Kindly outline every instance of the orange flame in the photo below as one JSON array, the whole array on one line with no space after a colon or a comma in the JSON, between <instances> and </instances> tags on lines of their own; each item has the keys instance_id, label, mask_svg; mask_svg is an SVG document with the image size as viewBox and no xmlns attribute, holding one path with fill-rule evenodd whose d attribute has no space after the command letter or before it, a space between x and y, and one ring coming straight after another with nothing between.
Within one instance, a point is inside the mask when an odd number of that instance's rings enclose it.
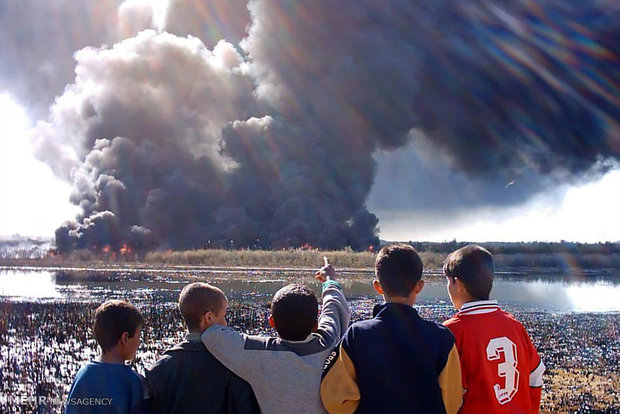
<instances>
[{"instance_id":1,"label":"orange flame","mask_svg":"<svg viewBox=\"0 0 620 414\"><path fill-rule=\"evenodd\" d=\"M131 249L127 244L123 244L119 250L119 253L122 255L129 254L131 253Z\"/></svg>"}]
</instances>

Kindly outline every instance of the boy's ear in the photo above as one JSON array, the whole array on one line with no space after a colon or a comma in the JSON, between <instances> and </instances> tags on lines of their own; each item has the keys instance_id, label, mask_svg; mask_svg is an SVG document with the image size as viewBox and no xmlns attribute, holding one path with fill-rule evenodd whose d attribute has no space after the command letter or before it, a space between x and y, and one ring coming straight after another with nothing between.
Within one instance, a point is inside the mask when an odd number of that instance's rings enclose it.
<instances>
[{"instance_id":1,"label":"boy's ear","mask_svg":"<svg viewBox=\"0 0 620 414\"><path fill-rule=\"evenodd\" d=\"M423 290L425 283L426 282L422 279L418 281L414 288L415 293L418 294Z\"/></svg>"},{"instance_id":2,"label":"boy's ear","mask_svg":"<svg viewBox=\"0 0 620 414\"><path fill-rule=\"evenodd\" d=\"M384 295L384 292L379 280L375 279L373 281L373 287L379 295Z\"/></svg>"},{"instance_id":3,"label":"boy's ear","mask_svg":"<svg viewBox=\"0 0 620 414\"><path fill-rule=\"evenodd\" d=\"M129 338L129 332L126 331L125 333L124 331L119 339L119 343L122 345L125 345L127 342Z\"/></svg>"},{"instance_id":4,"label":"boy's ear","mask_svg":"<svg viewBox=\"0 0 620 414\"><path fill-rule=\"evenodd\" d=\"M215 314L211 311L207 311L204 315L203 317L206 324L209 325L211 324L215 316Z\"/></svg>"},{"instance_id":5,"label":"boy's ear","mask_svg":"<svg viewBox=\"0 0 620 414\"><path fill-rule=\"evenodd\" d=\"M268 319L269 324L274 330L275 328L275 322L273 316L274 315L270 315Z\"/></svg>"},{"instance_id":6,"label":"boy's ear","mask_svg":"<svg viewBox=\"0 0 620 414\"><path fill-rule=\"evenodd\" d=\"M465 286L459 278L455 277L454 279L454 283L456 287L457 292L460 293L466 292Z\"/></svg>"}]
</instances>

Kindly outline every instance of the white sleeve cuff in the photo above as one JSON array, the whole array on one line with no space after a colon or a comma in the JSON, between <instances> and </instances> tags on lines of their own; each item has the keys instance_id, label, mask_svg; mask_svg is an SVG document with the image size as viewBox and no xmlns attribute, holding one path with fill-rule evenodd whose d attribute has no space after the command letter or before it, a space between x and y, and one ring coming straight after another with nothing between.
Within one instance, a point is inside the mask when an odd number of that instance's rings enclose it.
<instances>
[{"instance_id":1,"label":"white sleeve cuff","mask_svg":"<svg viewBox=\"0 0 620 414\"><path fill-rule=\"evenodd\" d=\"M530 387L541 387L543 384L543 374L545 370L545 366L541 358L540 361L537 367L530 373L529 382Z\"/></svg>"}]
</instances>

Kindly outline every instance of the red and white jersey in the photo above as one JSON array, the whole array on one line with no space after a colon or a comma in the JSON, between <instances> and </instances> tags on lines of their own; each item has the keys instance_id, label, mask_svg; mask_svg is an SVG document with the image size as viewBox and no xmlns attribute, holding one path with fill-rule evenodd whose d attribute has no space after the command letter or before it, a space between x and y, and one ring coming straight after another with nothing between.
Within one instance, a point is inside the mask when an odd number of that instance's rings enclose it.
<instances>
[{"instance_id":1,"label":"red and white jersey","mask_svg":"<svg viewBox=\"0 0 620 414\"><path fill-rule=\"evenodd\" d=\"M454 335L459 353L465 391L461 413L538 413L539 409L543 374L545 367L522 324L510 314L501 310L495 300L484 300L466 303L454 317L444 322Z\"/></svg>"}]
</instances>

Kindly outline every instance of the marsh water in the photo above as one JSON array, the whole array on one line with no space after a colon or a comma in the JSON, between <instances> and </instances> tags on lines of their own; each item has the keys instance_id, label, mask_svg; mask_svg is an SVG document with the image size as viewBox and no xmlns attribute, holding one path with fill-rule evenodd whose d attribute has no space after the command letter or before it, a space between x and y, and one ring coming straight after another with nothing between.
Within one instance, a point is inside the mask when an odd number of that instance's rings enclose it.
<instances>
[{"instance_id":1,"label":"marsh water","mask_svg":"<svg viewBox=\"0 0 620 414\"><path fill-rule=\"evenodd\" d=\"M275 335L267 323L269 301L279 288L288 283L305 283L320 293L320 285L314 278L312 269L259 269L170 267L157 269L118 268L112 269L99 268L83 269L0 268L0 413L61 412L64 399L79 368L98 354L97 346L90 332L93 310L106 299L126 299L137 305L145 318L144 339L133 362L138 372L144 373L166 349L183 338L185 330L176 305L181 288L191 281L207 281L221 287L229 297L228 324L246 333ZM543 269L522 269L512 272L498 272L491 296L524 323L547 368L541 406L542 413L602 412L620 412L620 276L616 270L553 272ZM373 274L368 271L338 271L338 278L351 305L352 321L371 318L373 306L382 300L371 288ZM447 296L444 276L425 273L426 285L416 305L421 316L440 323L456 313Z\"/></svg>"},{"instance_id":2,"label":"marsh water","mask_svg":"<svg viewBox=\"0 0 620 414\"><path fill-rule=\"evenodd\" d=\"M231 299L266 300L285 284L293 282L307 283L319 291L319 283L314 281L312 270L271 269L153 269L137 271L133 269L117 269L105 271L94 269L66 270L19 268L0 268L0 297L10 300L73 301L99 301L111 296L156 296L162 300L175 301L181 288L188 282L199 280L208 281L221 287ZM592 271L580 277L534 269L510 272L500 272L494 283L492 297L501 303L523 311L544 310L552 312L620 312L620 277L612 270ZM345 271L338 276L348 298L377 297L371 285L372 273L364 271ZM419 304L449 304L444 278L439 274L425 274L426 285L419 299Z\"/></svg>"}]
</instances>

